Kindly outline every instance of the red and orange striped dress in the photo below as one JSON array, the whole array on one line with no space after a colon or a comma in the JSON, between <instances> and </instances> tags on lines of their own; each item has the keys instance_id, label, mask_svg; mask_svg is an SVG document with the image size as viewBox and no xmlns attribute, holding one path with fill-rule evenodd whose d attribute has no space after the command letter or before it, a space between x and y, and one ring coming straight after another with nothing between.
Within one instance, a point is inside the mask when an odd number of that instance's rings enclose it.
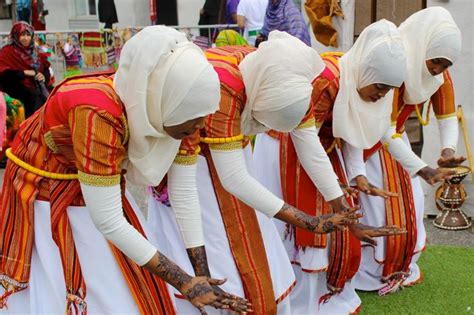
<instances>
[{"instance_id":1,"label":"red and orange striped dress","mask_svg":"<svg viewBox=\"0 0 474 315\"><path fill-rule=\"evenodd\" d=\"M49 201L51 209L52 236L59 250L66 287L64 297L67 301L67 312L86 312L87 294L87 282L82 271L67 210L71 206L84 206L79 182L99 186L121 185L124 194L125 184L120 165L127 153L128 126L123 105L113 88L112 73L99 74L86 75L65 80L54 89L45 105L22 125L12 146L12 153L18 158L32 167L51 173L77 175L79 179L52 179L19 166L10 160L5 173L1 199L0 226L2 230L0 237L0 281L6 290L1 299L1 306L5 306L6 298L15 291L27 289L30 276L32 251L35 243L34 234L35 200ZM174 314L174 308L165 283L160 279L137 265L109 243L113 253L140 312L146 314ZM126 218L139 232L144 233L137 217L129 202L123 194L123 207ZM88 211L85 207L74 211ZM58 305L64 301L57 301Z\"/></svg>"},{"instance_id":2,"label":"red and orange striped dress","mask_svg":"<svg viewBox=\"0 0 474 315\"><path fill-rule=\"evenodd\" d=\"M336 151L340 141L333 136L332 131L333 107L339 88L339 69L338 65L339 53L326 53L321 56L326 65L325 69L313 82L313 91L311 97L311 110L298 128L303 128L309 123L316 126L319 130L319 138L328 155L341 184L347 184L347 180L342 162ZM271 132L272 137L277 135L280 141L280 172L282 191L285 201L313 216L327 214L332 212L331 208L317 189L298 160L291 138L288 134L280 134ZM358 269L360 257L360 242L347 231L336 231L331 234L331 244L329 248L329 264L327 268L327 286L334 292L341 292L346 282L352 278ZM302 229L296 228L295 235L295 245L299 248L317 248L324 249L328 247L327 236L311 233ZM326 270L308 270L308 272L317 272Z\"/></svg>"},{"instance_id":3,"label":"red and orange striped dress","mask_svg":"<svg viewBox=\"0 0 474 315\"><path fill-rule=\"evenodd\" d=\"M200 195L208 195L208 189L213 191L219 208L218 211L225 227L225 233L222 237L226 238L241 281L245 297L251 301L256 314L276 314L278 302L287 296L292 287L293 283L289 283L281 292L277 292L272 283L271 272L264 242L264 232L260 227L256 210L248 206L225 190L220 181L210 153L210 149L223 151L244 148L249 144L249 138L242 136L240 118L245 106L246 99L245 88L238 65L246 56L256 48L234 46L208 49L205 54L219 76L221 87L221 99L218 111L206 118L204 128L195 134L183 140L181 145L180 152L174 163L186 164L197 163L198 154L205 158L213 188L201 183L207 181L197 178ZM204 218L212 215L211 208L215 201L200 200ZM206 238L207 231L218 230L217 227L204 225L204 234ZM217 257L208 257L212 275L212 260ZM215 245L206 241L206 248L210 248ZM292 278L285 275L277 278ZM288 269L291 273L291 267L288 262ZM212 220L203 219L204 223ZM221 243L222 239L215 242ZM271 262L275 265L279 262Z\"/></svg>"},{"instance_id":4,"label":"red and orange striped dress","mask_svg":"<svg viewBox=\"0 0 474 315\"><path fill-rule=\"evenodd\" d=\"M364 160L376 163L381 163L384 189L398 193L398 198L391 198L385 201L385 208L386 222L380 222L383 224L396 225L407 229L408 234L387 238L385 246L385 259L378 262L384 265L382 279L386 281L400 275L409 276L412 257L423 249L425 241L425 235L423 222L416 222L422 220L424 208L424 195L414 196L414 184L407 171L396 161L382 144L379 143L372 148L364 151ZM456 109L454 101L454 90L449 71L443 73L444 83L430 99L429 105L433 110L438 120L445 119L456 115ZM420 121L423 110L423 104L411 105L403 102L404 85L395 90L392 115L392 125L396 126L397 134L403 134L405 130L405 124L412 113L417 111ZM373 160L378 152L379 159ZM380 176L377 174L368 174L368 176ZM421 191L421 187L417 187L416 191Z\"/></svg>"}]
</instances>

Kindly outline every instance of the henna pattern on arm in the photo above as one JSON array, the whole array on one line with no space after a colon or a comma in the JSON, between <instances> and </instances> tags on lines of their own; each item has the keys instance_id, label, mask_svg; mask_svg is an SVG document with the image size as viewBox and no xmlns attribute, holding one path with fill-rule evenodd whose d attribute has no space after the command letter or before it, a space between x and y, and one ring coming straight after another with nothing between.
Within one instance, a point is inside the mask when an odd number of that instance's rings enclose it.
<instances>
[{"instance_id":1,"label":"henna pattern on arm","mask_svg":"<svg viewBox=\"0 0 474 315\"><path fill-rule=\"evenodd\" d=\"M204 246L200 246L200 247L189 248L187 249L187 253L193 267L196 276L202 276L211 277L207 259L206 251Z\"/></svg>"},{"instance_id":2,"label":"henna pattern on arm","mask_svg":"<svg viewBox=\"0 0 474 315\"><path fill-rule=\"evenodd\" d=\"M318 233L326 233L331 232L336 229L335 224L330 220L333 215L326 215L317 217L308 215L305 213L286 203L281 210L274 216L283 221L293 225L307 230L311 232Z\"/></svg>"},{"instance_id":3,"label":"henna pattern on arm","mask_svg":"<svg viewBox=\"0 0 474 315\"><path fill-rule=\"evenodd\" d=\"M158 262L152 271L154 273L177 289L180 290L182 286L192 281L192 277L182 270L181 268L171 261L164 255L157 251L158 258Z\"/></svg>"}]
</instances>

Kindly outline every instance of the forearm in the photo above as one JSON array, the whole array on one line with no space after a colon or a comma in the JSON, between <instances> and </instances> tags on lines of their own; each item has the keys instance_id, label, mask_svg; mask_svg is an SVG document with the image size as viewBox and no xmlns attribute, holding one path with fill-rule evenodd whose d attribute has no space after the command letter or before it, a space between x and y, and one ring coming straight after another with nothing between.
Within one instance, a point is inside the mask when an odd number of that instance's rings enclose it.
<instances>
[{"instance_id":1,"label":"forearm","mask_svg":"<svg viewBox=\"0 0 474 315\"><path fill-rule=\"evenodd\" d=\"M123 214L121 196L120 185L104 187L91 186L86 184L81 183L81 189L83 194L87 209L93 222L96 227L104 236L108 240L126 255L140 266L144 265L151 260L157 251L155 247L141 234L134 227L128 223Z\"/></svg>"},{"instance_id":2,"label":"forearm","mask_svg":"<svg viewBox=\"0 0 474 315\"><path fill-rule=\"evenodd\" d=\"M274 195L256 180L248 173L242 149L225 151L211 150L212 157L220 180L225 189L251 207L265 214L272 218L282 207L284 203L281 199Z\"/></svg>"},{"instance_id":3,"label":"forearm","mask_svg":"<svg viewBox=\"0 0 474 315\"><path fill-rule=\"evenodd\" d=\"M239 28L243 30L245 25L245 17L241 15L237 15L237 23L239 27Z\"/></svg>"},{"instance_id":4,"label":"forearm","mask_svg":"<svg viewBox=\"0 0 474 315\"><path fill-rule=\"evenodd\" d=\"M161 253L158 250L148 263L142 266L150 272L158 276L165 281L180 291L182 290L183 286L191 282L192 277Z\"/></svg>"},{"instance_id":5,"label":"forearm","mask_svg":"<svg viewBox=\"0 0 474 315\"><path fill-rule=\"evenodd\" d=\"M356 185L355 180L357 176L363 176L367 177L365 165L363 158L363 150L355 147L344 141L342 148L346 169L348 180L351 185Z\"/></svg>"},{"instance_id":6,"label":"forearm","mask_svg":"<svg viewBox=\"0 0 474 315\"><path fill-rule=\"evenodd\" d=\"M438 120L439 131L440 133L441 150L447 149L451 149L455 152L456 151L459 133L458 125L458 121L456 116Z\"/></svg>"},{"instance_id":7,"label":"forearm","mask_svg":"<svg viewBox=\"0 0 474 315\"><path fill-rule=\"evenodd\" d=\"M415 176L420 170L428 165L416 155L409 146L404 141L401 137L397 136L394 126L387 131L382 140L383 144L388 145L388 150L395 159L409 172L411 176Z\"/></svg>"},{"instance_id":8,"label":"forearm","mask_svg":"<svg viewBox=\"0 0 474 315\"><path fill-rule=\"evenodd\" d=\"M334 224L325 218L323 217L319 217L311 216L305 213L286 203L285 203L281 210L275 215L275 218L290 224L296 227L298 227L314 233L323 234L330 232L334 229Z\"/></svg>"},{"instance_id":9,"label":"forearm","mask_svg":"<svg viewBox=\"0 0 474 315\"><path fill-rule=\"evenodd\" d=\"M196 276L202 276L211 277L210 271L208 265L207 257L204 245L199 247L189 248L187 248L187 253L191 263Z\"/></svg>"},{"instance_id":10,"label":"forearm","mask_svg":"<svg viewBox=\"0 0 474 315\"><path fill-rule=\"evenodd\" d=\"M313 183L321 193L326 201L331 201L343 195L343 193L339 185L337 176L334 172L332 165L324 149L321 144L315 127L309 127L311 128L297 129L291 132L291 136L294 143L297 156Z\"/></svg>"},{"instance_id":11,"label":"forearm","mask_svg":"<svg viewBox=\"0 0 474 315\"><path fill-rule=\"evenodd\" d=\"M204 246L204 240L200 204L197 188L196 177L197 166L195 160L193 164L178 164L176 160L168 172L168 187L170 202L175 215L178 226L186 248L192 248ZM197 157L189 157L189 159L197 159Z\"/></svg>"}]
</instances>

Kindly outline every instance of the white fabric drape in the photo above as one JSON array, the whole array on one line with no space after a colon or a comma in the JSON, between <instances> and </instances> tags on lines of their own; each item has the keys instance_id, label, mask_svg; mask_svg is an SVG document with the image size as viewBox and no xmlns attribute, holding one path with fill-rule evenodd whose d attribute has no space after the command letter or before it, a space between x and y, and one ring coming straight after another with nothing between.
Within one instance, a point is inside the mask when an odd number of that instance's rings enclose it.
<instances>
[{"instance_id":1,"label":"white fabric drape","mask_svg":"<svg viewBox=\"0 0 474 315\"><path fill-rule=\"evenodd\" d=\"M390 125L390 117L392 106L393 91L388 92L385 96L375 102L366 102L360 97L358 90L372 84L378 83L398 87L402 84L406 74L406 60L402 41L394 24L385 20L381 20L365 28L354 45L345 55L340 58L339 64L340 68L340 87L335 101L334 108L333 132L335 137L341 138L356 147L364 149L372 147L383 135Z\"/></svg>"},{"instance_id":2,"label":"white fabric drape","mask_svg":"<svg viewBox=\"0 0 474 315\"><path fill-rule=\"evenodd\" d=\"M125 106L130 129L130 138L128 150L128 160L125 166L128 170L127 178L136 184L158 185L170 167L179 149L180 141L172 138L163 130L164 126L174 126L193 119L213 113L217 110L220 98L220 85L217 75L199 47L188 41L185 34L164 26L152 26L145 28L129 40L123 47L118 71L114 80L114 86Z\"/></svg>"},{"instance_id":3,"label":"white fabric drape","mask_svg":"<svg viewBox=\"0 0 474 315\"><path fill-rule=\"evenodd\" d=\"M407 77L405 83L404 102L408 104L418 104L426 101L433 95L444 82L443 75L432 76L429 71L426 65L426 60L436 58L445 58L449 60L453 63L457 60L461 53L462 40L460 31L449 12L445 9L440 7L431 7L417 12L409 17L400 25L399 30L406 50L408 70Z\"/></svg>"},{"instance_id":4,"label":"white fabric drape","mask_svg":"<svg viewBox=\"0 0 474 315\"><path fill-rule=\"evenodd\" d=\"M260 45L258 50L248 55L239 65L245 86L247 98L246 104L241 117L241 124L242 132L247 135L255 134L272 129L284 132L288 132L295 128L301 121L309 106L312 89L311 81L322 72L325 66L317 52L298 39L284 32L272 31L269 36L268 40Z\"/></svg>"}]
</instances>

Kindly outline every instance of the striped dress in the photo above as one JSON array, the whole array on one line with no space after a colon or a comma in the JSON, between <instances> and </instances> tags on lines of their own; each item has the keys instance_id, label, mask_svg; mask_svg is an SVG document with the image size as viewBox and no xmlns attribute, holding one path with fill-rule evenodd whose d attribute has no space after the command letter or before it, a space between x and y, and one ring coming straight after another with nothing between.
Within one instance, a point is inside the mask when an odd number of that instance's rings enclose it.
<instances>
[{"instance_id":1,"label":"striped dress","mask_svg":"<svg viewBox=\"0 0 474 315\"><path fill-rule=\"evenodd\" d=\"M360 242L348 231L336 231L328 235L311 233L298 228L280 225L280 230L297 275L297 284L291 297L292 309L297 314L315 313L340 314L357 312L361 302L349 282L358 270L360 258ZM272 131L267 134L277 141L277 145L264 136L257 136L255 152L256 167L260 170L259 180L276 193L281 195L285 201L310 215L321 215L331 213L332 209L315 186L299 161L290 135ZM341 184L347 184L347 180L342 157L339 151L341 141L332 135L333 105L339 89L339 73L338 60L341 54L337 53L326 53L321 56L327 68L313 81L310 110L298 128L307 128L310 124L318 129L319 140L325 149ZM278 174L279 178L272 178L274 172ZM281 187L274 187L277 182ZM353 200L348 200L350 205Z\"/></svg>"},{"instance_id":2,"label":"striped dress","mask_svg":"<svg viewBox=\"0 0 474 315\"><path fill-rule=\"evenodd\" d=\"M107 246L89 258L79 254L78 247L83 247L81 238L76 239L80 234L74 229L85 229L89 225L85 221L76 226L71 218L83 215L89 219L81 193L80 182L90 185L103 186L121 185L125 194L125 183L122 173L121 164L127 154L128 126L123 105L114 90L111 73L72 78L64 81L54 89L45 105L22 125L12 145L12 153L29 167L21 166L10 159L5 173L1 199L0 226L2 230L0 237L0 281L5 289L0 301L0 307L5 306L9 296L18 291L29 291L30 301L40 298L41 293L28 286L30 277L36 277L35 255L39 255L39 260L54 261L51 257L42 256L42 249L54 240L57 249L52 248L52 254L59 250L60 266L56 266L52 263L46 265L41 273L48 274L62 269L64 280L63 295L59 292L57 296L50 292L49 299L53 309L40 305L37 310L33 304L29 306L28 312L57 312L57 305L65 305L68 312L86 312L89 299L108 305L106 309L90 308L96 312L119 312L125 309L113 308L113 301L104 297L104 293L112 290L91 277L87 278L82 265L95 259L97 268L108 258L115 257L115 262L102 268L116 270L124 276L114 279L106 279L114 286L125 285L124 292L132 297L135 303L131 309L148 314L174 314L174 308L165 283L160 279L138 266L111 244L109 250L102 235L91 226L90 233L97 235L96 243L103 243ZM50 221L42 223L51 227L52 239L40 234L41 228L34 222L40 219L40 204L47 204L51 210ZM122 199L125 218L140 232L144 233L138 216L124 194ZM16 306L20 300L14 294L10 299ZM61 283L50 282L51 287L61 287ZM88 244L91 254L95 248L93 244ZM89 297L87 290L90 284L93 289ZM56 180L55 176L70 177ZM22 304L29 304L28 298Z\"/></svg>"},{"instance_id":3,"label":"striped dress","mask_svg":"<svg viewBox=\"0 0 474 315\"><path fill-rule=\"evenodd\" d=\"M422 274L416 262L425 246L426 233L423 225L424 203L424 196L418 177L411 178L407 171L396 161L382 144L378 143L373 148L364 151L364 158L366 162L367 176L372 184L390 191L398 193L398 197L386 200L361 194L361 203L367 215L361 220L372 225L381 225L388 224L406 228L408 234L387 238L385 244L381 243L375 249L364 248L363 253L363 261L360 274L356 277L357 287L366 290L381 289L387 281L402 278L405 285L414 284L422 280ZM453 86L449 71L443 72L444 84L433 94L428 103L428 113L432 108L438 120L446 119L456 115ZM423 104L411 105L403 102L404 85L395 90L392 115L392 125L396 127L396 132L403 136L409 146L408 139L405 133L405 124L412 113L417 112L420 121L422 121ZM380 208L385 208L384 216L380 215Z\"/></svg>"},{"instance_id":4,"label":"striped dress","mask_svg":"<svg viewBox=\"0 0 474 315\"><path fill-rule=\"evenodd\" d=\"M210 149L224 151L244 148L246 154L250 153L249 138L242 136L240 118L244 109L246 98L245 89L238 65L255 48L238 46L207 49L206 55L219 77L221 85L221 99L218 111L206 118L204 128L193 135L183 140L175 163L183 164L197 163L197 182L202 211L204 236L210 271L213 277L225 276L229 281L221 287L228 292L250 299L256 314L275 314L280 310L279 305L288 295L294 284L294 276L282 244L271 242L278 236L271 220L248 206L226 191L221 184L210 153ZM169 235L176 234L180 238L178 228L170 230L170 225L176 226L175 218L170 218L170 210L163 210L163 205L158 205L155 199L150 199L149 216L156 216L154 226L164 225L162 233ZM192 268L187 257L182 241L175 241L170 245L171 257L185 270L192 273ZM178 312L187 313L187 307L177 300ZM251 156L247 155L246 158L249 163ZM208 309L212 313L217 311ZM172 235L169 239L175 239Z\"/></svg>"}]
</instances>

